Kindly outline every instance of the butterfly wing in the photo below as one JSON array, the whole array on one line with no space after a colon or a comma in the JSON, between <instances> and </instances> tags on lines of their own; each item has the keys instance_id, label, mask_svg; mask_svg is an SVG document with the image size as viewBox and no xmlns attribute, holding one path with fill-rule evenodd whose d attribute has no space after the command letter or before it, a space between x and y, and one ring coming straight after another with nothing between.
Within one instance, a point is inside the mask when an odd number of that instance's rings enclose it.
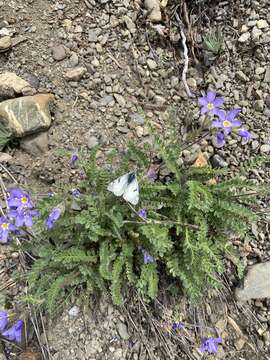
<instances>
[{"instance_id":1,"label":"butterfly wing","mask_svg":"<svg viewBox=\"0 0 270 360\"><path fill-rule=\"evenodd\" d=\"M120 177L113 181L108 185L107 190L113 193L114 193L115 196L119 196L123 195L128 185L129 173L126 174Z\"/></svg>"},{"instance_id":2,"label":"butterfly wing","mask_svg":"<svg viewBox=\"0 0 270 360\"><path fill-rule=\"evenodd\" d=\"M125 190L123 194L123 198L128 202L136 206L139 201L139 187L137 179L135 174L134 173L130 173L128 178L128 182Z\"/></svg>"}]
</instances>

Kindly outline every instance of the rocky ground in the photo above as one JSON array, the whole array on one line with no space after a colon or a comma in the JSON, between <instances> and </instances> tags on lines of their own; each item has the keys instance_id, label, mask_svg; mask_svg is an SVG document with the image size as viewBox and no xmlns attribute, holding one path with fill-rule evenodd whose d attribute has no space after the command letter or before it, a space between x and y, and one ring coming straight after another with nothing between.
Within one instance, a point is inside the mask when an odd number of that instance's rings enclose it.
<instances>
[{"instance_id":1,"label":"rocky ground","mask_svg":"<svg viewBox=\"0 0 270 360\"><path fill-rule=\"evenodd\" d=\"M187 1L186 13L183 3L171 0L161 12L162 20L155 24L139 1L117 0L12 0L0 1L0 97L2 101L13 99L12 105L0 102L0 114L22 140L16 140L0 154L0 161L18 182L26 185L39 194L54 189L54 183L77 182L79 174L60 153L59 149L88 151L97 144L103 145L99 156L113 147L122 150L131 138L140 143L148 140L145 118L149 118L160 132L165 127L168 117L166 112L171 106L176 110L179 141L185 142L204 125L204 119L199 112L197 97L210 88L225 98L226 107L242 107L241 120L254 137L247 143L236 136L231 137L224 148L220 149L210 135L186 150L179 161L188 165L193 163L201 152L217 167L229 166L232 172L238 171L243 162L259 155L270 159L270 14L268 0L206 1ZM235 301L230 289L233 281L228 275L228 288L214 300L210 298L199 310L185 303L174 304L162 311L157 323L149 321L143 326L123 310L115 309L105 300L88 310L70 306L54 325L47 324L48 345L41 335L41 343L50 349L51 357L47 354L47 359L201 359L198 340L205 326L214 327L224 340L217 357L227 359L268 359L270 340L270 304L268 300L250 300L244 305ZM266 208L263 222L252 229L253 234L246 244L238 244L248 266L265 261L264 268L254 272L250 289L260 282L263 292L268 283L262 282L262 271L267 273L270 256L269 215ZM0 251L1 268L0 275L6 292L15 299L20 290L9 278L8 270L20 265L20 257L14 249L1 246ZM187 96L181 77L184 62L178 25L174 11L181 14L188 42L190 62L187 74L187 82L194 97ZM213 60L203 48L203 36L219 26L224 38L224 50ZM249 176L261 183L269 184L270 168L269 161L261 168L250 170ZM174 321L182 321L186 324L184 333L170 334L167 327ZM11 181L5 169L2 176L7 186ZM33 111L30 119L24 120L29 107ZM0 359L15 357L6 353ZM17 115L15 121L10 114L10 110ZM241 293L246 300L253 296ZM29 136L32 130L41 132ZM44 97L39 94L53 94Z\"/></svg>"}]
</instances>

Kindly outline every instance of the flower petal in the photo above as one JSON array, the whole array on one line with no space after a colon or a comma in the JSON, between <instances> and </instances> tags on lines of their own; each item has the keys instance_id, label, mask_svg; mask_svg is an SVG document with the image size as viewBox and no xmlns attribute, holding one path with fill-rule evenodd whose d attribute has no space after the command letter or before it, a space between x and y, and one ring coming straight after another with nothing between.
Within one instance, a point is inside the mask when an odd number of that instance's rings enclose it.
<instances>
[{"instance_id":1,"label":"flower petal","mask_svg":"<svg viewBox=\"0 0 270 360\"><path fill-rule=\"evenodd\" d=\"M225 136L222 132L218 132L216 135L216 139L217 143L220 147L224 146L225 142Z\"/></svg>"},{"instance_id":2,"label":"flower petal","mask_svg":"<svg viewBox=\"0 0 270 360\"><path fill-rule=\"evenodd\" d=\"M223 128L223 126L222 122L218 120L214 120L212 123L212 127L217 128Z\"/></svg>"},{"instance_id":3,"label":"flower petal","mask_svg":"<svg viewBox=\"0 0 270 360\"><path fill-rule=\"evenodd\" d=\"M241 126L241 121L237 120L232 120L231 123L232 127L237 127Z\"/></svg>"},{"instance_id":4,"label":"flower petal","mask_svg":"<svg viewBox=\"0 0 270 360\"><path fill-rule=\"evenodd\" d=\"M1 232L1 237L0 242L7 243L8 239L8 231L4 230Z\"/></svg>"},{"instance_id":5,"label":"flower petal","mask_svg":"<svg viewBox=\"0 0 270 360\"><path fill-rule=\"evenodd\" d=\"M224 126L224 133L226 136L230 134L232 129L231 127L227 127L225 128Z\"/></svg>"},{"instance_id":6,"label":"flower petal","mask_svg":"<svg viewBox=\"0 0 270 360\"><path fill-rule=\"evenodd\" d=\"M0 332L2 332L5 328L8 322L8 315L6 311L0 311Z\"/></svg>"},{"instance_id":7,"label":"flower petal","mask_svg":"<svg viewBox=\"0 0 270 360\"><path fill-rule=\"evenodd\" d=\"M244 129L240 129L238 132L238 135L247 140L251 139L252 137L251 133L248 131Z\"/></svg>"},{"instance_id":8,"label":"flower petal","mask_svg":"<svg viewBox=\"0 0 270 360\"><path fill-rule=\"evenodd\" d=\"M213 101L213 105L216 107L221 107L223 105L224 101L224 99L222 98L217 98Z\"/></svg>"},{"instance_id":9,"label":"flower petal","mask_svg":"<svg viewBox=\"0 0 270 360\"><path fill-rule=\"evenodd\" d=\"M30 215L26 215L28 216L25 216L24 220L25 226L30 227L34 226L33 225L33 220L31 216Z\"/></svg>"},{"instance_id":10,"label":"flower petal","mask_svg":"<svg viewBox=\"0 0 270 360\"><path fill-rule=\"evenodd\" d=\"M201 106L206 106L208 103L208 101L206 97L200 97L199 96L198 101Z\"/></svg>"},{"instance_id":11,"label":"flower petal","mask_svg":"<svg viewBox=\"0 0 270 360\"><path fill-rule=\"evenodd\" d=\"M223 121L226 119L226 115L225 111L217 109L216 112L216 114L222 122Z\"/></svg>"},{"instance_id":12,"label":"flower petal","mask_svg":"<svg viewBox=\"0 0 270 360\"><path fill-rule=\"evenodd\" d=\"M16 226L19 227L23 226L24 224L24 217L22 216L18 216L14 219L16 219L15 222Z\"/></svg>"},{"instance_id":13,"label":"flower petal","mask_svg":"<svg viewBox=\"0 0 270 360\"><path fill-rule=\"evenodd\" d=\"M16 229L15 225L10 223L9 226L9 231L15 231Z\"/></svg>"},{"instance_id":14,"label":"flower petal","mask_svg":"<svg viewBox=\"0 0 270 360\"><path fill-rule=\"evenodd\" d=\"M233 109L228 112L226 116L226 119L232 122L237 115L241 112L241 108L235 108L237 109Z\"/></svg>"},{"instance_id":15,"label":"flower petal","mask_svg":"<svg viewBox=\"0 0 270 360\"><path fill-rule=\"evenodd\" d=\"M208 91L207 94L207 96L206 96L209 103L213 103L214 100L216 96L216 93L212 91Z\"/></svg>"},{"instance_id":16,"label":"flower petal","mask_svg":"<svg viewBox=\"0 0 270 360\"><path fill-rule=\"evenodd\" d=\"M201 114L203 114L207 112L209 112L209 110L207 106L203 106L201 109Z\"/></svg>"}]
</instances>

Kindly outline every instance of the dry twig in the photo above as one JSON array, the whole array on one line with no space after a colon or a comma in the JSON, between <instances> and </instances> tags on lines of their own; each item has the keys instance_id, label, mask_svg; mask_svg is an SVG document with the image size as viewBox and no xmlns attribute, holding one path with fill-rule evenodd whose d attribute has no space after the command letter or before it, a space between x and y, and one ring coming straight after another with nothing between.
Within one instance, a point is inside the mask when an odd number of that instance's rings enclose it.
<instances>
[{"instance_id":1,"label":"dry twig","mask_svg":"<svg viewBox=\"0 0 270 360\"><path fill-rule=\"evenodd\" d=\"M186 43L186 38L183 27L182 21L181 21L179 16L175 10L175 17L177 21L181 36L182 40L182 44L184 51L184 58L185 62L184 63L184 67L182 73L182 79L186 92L189 97L194 97L190 90L186 80L186 76L188 69L189 58L188 57L188 51Z\"/></svg>"}]
</instances>

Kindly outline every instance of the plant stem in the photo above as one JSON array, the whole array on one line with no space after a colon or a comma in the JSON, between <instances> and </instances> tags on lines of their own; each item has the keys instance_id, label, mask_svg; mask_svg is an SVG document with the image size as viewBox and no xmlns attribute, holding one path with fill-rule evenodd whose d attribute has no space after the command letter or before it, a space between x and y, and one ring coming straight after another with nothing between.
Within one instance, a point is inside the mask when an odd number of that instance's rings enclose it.
<instances>
[{"instance_id":1,"label":"plant stem","mask_svg":"<svg viewBox=\"0 0 270 360\"><path fill-rule=\"evenodd\" d=\"M155 224L172 225L181 225L187 227L188 227L199 230L199 226L191 224L178 222L179 221L169 221L171 220L165 221L155 220L147 219L149 220L141 221L136 221L126 220L122 223L139 224Z\"/></svg>"}]
</instances>

